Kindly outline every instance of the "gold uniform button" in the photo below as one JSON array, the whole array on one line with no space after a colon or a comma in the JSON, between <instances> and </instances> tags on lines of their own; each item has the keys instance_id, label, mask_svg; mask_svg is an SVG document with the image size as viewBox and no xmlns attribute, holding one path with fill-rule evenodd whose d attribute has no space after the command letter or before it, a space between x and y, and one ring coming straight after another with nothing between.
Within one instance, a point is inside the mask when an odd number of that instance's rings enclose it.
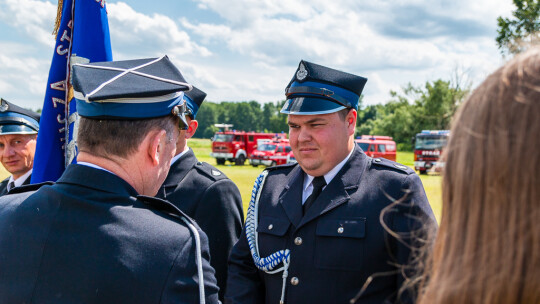
<instances>
[{"instance_id":1,"label":"gold uniform button","mask_svg":"<svg viewBox=\"0 0 540 304\"><path fill-rule=\"evenodd\" d=\"M344 232L344 228L343 227L339 227L337 230L338 233L341 234Z\"/></svg>"},{"instance_id":2,"label":"gold uniform button","mask_svg":"<svg viewBox=\"0 0 540 304\"><path fill-rule=\"evenodd\" d=\"M291 277L291 284L296 286L297 285L299 284L299 279L297 277L293 277L292 279Z\"/></svg>"},{"instance_id":3,"label":"gold uniform button","mask_svg":"<svg viewBox=\"0 0 540 304\"><path fill-rule=\"evenodd\" d=\"M303 241L301 237L296 237L294 240L295 245L301 245Z\"/></svg>"},{"instance_id":4,"label":"gold uniform button","mask_svg":"<svg viewBox=\"0 0 540 304\"><path fill-rule=\"evenodd\" d=\"M273 224L270 224L268 227L269 230L272 230L273 228Z\"/></svg>"}]
</instances>

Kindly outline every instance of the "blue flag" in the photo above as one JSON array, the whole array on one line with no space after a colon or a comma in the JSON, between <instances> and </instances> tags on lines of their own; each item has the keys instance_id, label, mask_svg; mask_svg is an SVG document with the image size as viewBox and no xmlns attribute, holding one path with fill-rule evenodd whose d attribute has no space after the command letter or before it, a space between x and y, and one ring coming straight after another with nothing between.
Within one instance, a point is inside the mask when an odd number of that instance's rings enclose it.
<instances>
[{"instance_id":1,"label":"blue flag","mask_svg":"<svg viewBox=\"0 0 540 304\"><path fill-rule=\"evenodd\" d=\"M62 174L66 166L73 162L77 153L75 136L78 123L75 101L71 102L73 98L73 91L70 84L70 66L76 63L111 61L112 56L105 0L60 0L58 5L63 7L53 56L48 79L44 103L41 117L31 182L56 181Z\"/></svg>"}]
</instances>

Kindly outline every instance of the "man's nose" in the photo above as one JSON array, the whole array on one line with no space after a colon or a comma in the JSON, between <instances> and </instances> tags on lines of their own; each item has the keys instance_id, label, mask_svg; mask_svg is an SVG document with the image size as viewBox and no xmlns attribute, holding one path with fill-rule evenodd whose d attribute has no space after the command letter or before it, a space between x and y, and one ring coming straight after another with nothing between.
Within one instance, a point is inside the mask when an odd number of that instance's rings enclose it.
<instances>
[{"instance_id":1,"label":"man's nose","mask_svg":"<svg viewBox=\"0 0 540 304\"><path fill-rule=\"evenodd\" d=\"M7 157L11 156L15 154L14 151L13 147L12 147L9 145L5 145L3 150L2 153L3 157Z\"/></svg>"},{"instance_id":2,"label":"man's nose","mask_svg":"<svg viewBox=\"0 0 540 304\"><path fill-rule=\"evenodd\" d=\"M300 130L298 136L298 140L299 142L303 142L310 141L311 139L311 135L308 129L306 128L300 128Z\"/></svg>"}]
</instances>

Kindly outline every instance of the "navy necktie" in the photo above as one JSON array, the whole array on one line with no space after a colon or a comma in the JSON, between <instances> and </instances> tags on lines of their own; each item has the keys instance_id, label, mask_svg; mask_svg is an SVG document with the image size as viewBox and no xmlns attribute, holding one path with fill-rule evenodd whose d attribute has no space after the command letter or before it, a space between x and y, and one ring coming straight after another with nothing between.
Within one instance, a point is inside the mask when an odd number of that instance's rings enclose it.
<instances>
[{"instance_id":1,"label":"navy necktie","mask_svg":"<svg viewBox=\"0 0 540 304\"><path fill-rule=\"evenodd\" d=\"M8 185L7 190L8 192L15 187L14 181L11 181Z\"/></svg>"},{"instance_id":2,"label":"navy necktie","mask_svg":"<svg viewBox=\"0 0 540 304\"><path fill-rule=\"evenodd\" d=\"M318 176L317 178L316 176L312 182L313 186L313 190L311 194L306 200L303 205L303 214L305 214L310 207L320 194L321 193L324 186L326 186L326 182L324 178L324 176Z\"/></svg>"}]
</instances>

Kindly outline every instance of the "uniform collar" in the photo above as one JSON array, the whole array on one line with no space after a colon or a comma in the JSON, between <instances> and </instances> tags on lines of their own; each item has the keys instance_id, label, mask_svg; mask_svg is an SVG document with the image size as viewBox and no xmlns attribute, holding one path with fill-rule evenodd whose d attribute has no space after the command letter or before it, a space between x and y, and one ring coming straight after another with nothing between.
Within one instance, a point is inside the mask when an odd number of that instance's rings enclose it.
<instances>
[{"instance_id":1,"label":"uniform collar","mask_svg":"<svg viewBox=\"0 0 540 304\"><path fill-rule=\"evenodd\" d=\"M21 186L32 173L33 169L31 169L17 179L13 179L13 175L10 176L8 183L14 182L14 187L18 187Z\"/></svg>"},{"instance_id":2,"label":"uniform collar","mask_svg":"<svg viewBox=\"0 0 540 304\"><path fill-rule=\"evenodd\" d=\"M166 179L165 180L162 187L167 187L172 186L176 187L179 183L195 165L198 161L192 149L188 147L188 150L181 153L181 156L173 163L171 163L171 167Z\"/></svg>"},{"instance_id":3,"label":"uniform collar","mask_svg":"<svg viewBox=\"0 0 540 304\"><path fill-rule=\"evenodd\" d=\"M331 182L333 178L334 178L347 162L349 160L355 149L355 147L353 147L353 148L347 156L338 164L323 176L325 180L327 185ZM303 192L307 192L311 193L310 189L307 188L312 188L312 182L314 178L315 177L310 175L306 173L305 173L303 185ZM305 200L306 196L303 200Z\"/></svg>"},{"instance_id":4,"label":"uniform collar","mask_svg":"<svg viewBox=\"0 0 540 304\"><path fill-rule=\"evenodd\" d=\"M124 196L137 196L138 192L128 183L118 176L106 170L78 164L70 164L64 172L57 182L57 184L68 184L79 185L83 187L111 193L115 193Z\"/></svg>"},{"instance_id":5,"label":"uniform collar","mask_svg":"<svg viewBox=\"0 0 540 304\"><path fill-rule=\"evenodd\" d=\"M187 153L190 149L187 145L184 150L180 153L172 158L171 162L171 166L177 162L181 157Z\"/></svg>"}]
</instances>

